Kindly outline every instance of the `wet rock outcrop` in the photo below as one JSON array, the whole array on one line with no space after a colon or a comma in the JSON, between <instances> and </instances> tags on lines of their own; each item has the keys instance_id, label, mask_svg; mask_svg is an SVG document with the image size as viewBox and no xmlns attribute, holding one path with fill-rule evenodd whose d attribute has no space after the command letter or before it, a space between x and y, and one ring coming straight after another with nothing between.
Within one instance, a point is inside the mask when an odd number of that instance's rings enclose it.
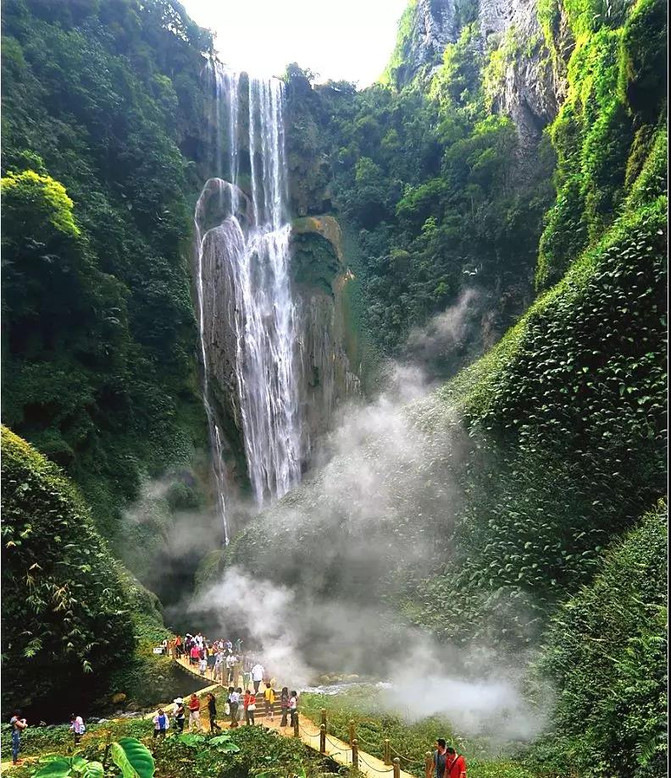
<instances>
[{"instance_id":1,"label":"wet rock outcrop","mask_svg":"<svg viewBox=\"0 0 671 778\"><path fill-rule=\"evenodd\" d=\"M354 279L351 271L347 268L343 252L340 226L332 215L298 218L292 224L292 263L294 288L300 301L301 339L299 346L301 382L300 386L303 421L303 451L310 451L316 438L330 428L337 408L344 402L360 393L360 380L353 365L352 324L348 311L346 297L347 285Z\"/></svg>"}]
</instances>

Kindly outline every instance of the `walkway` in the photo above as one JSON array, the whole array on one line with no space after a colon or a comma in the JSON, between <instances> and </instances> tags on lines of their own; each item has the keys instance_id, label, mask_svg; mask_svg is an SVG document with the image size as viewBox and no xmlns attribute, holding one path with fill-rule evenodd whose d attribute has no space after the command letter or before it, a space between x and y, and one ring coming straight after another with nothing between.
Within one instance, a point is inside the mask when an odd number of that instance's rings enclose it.
<instances>
[{"instance_id":1,"label":"walkway","mask_svg":"<svg viewBox=\"0 0 671 778\"><path fill-rule=\"evenodd\" d=\"M192 665L187 658L183 657L174 660L182 669L199 678L205 681L211 681L217 688L224 685L214 680L211 670L206 671L209 675L201 675L196 665ZM242 686L242 666L240 662L234 669L234 679L231 685L236 686ZM228 688L228 684L226 684L224 688Z\"/></svg>"},{"instance_id":2,"label":"walkway","mask_svg":"<svg viewBox=\"0 0 671 778\"><path fill-rule=\"evenodd\" d=\"M358 749L358 770L370 778L385 776L393 778L394 774L394 765L387 765L380 759ZM324 753L341 765L353 766L352 749L349 744L326 733ZM320 728L310 720L304 717L299 717L299 737L303 743L316 751L320 751ZM287 737L292 737L294 733L292 727L279 728L279 717L273 719L264 720L263 725ZM397 768L396 777L401 778L414 778L416 777Z\"/></svg>"},{"instance_id":3,"label":"walkway","mask_svg":"<svg viewBox=\"0 0 671 778\"><path fill-rule=\"evenodd\" d=\"M359 771L370 778L379 778L383 776L394 778L394 766L385 764L384 761L358 749L358 767ZM353 762L353 755L351 745L329 734L325 734L325 747L323 753L341 765L352 766ZM299 737L304 744L316 751L320 752L320 729L315 723L303 716L299 716ZM257 707L255 719L264 726L285 737L295 737L293 726L279 727L281 718L277 709L274 718L266 718L263 701ZM183 658L175 661L184 669L195 676L202 677L195 666L189 664L188 660ZM416 778L410 774L401 770L396 766L396 778ZM214 690L221 685L217 684L196 693L200 695ZM232 685L241 686L241 677L237 674ZM227 721L220 721L225 726Z\"/></svg>"}]
</instances>

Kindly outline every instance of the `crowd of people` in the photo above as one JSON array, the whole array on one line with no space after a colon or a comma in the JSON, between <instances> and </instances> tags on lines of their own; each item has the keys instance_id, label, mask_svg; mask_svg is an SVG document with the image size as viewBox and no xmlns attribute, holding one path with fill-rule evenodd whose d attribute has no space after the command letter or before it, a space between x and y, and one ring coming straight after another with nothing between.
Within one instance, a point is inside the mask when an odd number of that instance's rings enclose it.
<instances>
[{"instance_id":1,"label":"crowd of people","mask_svg":"<svg viewBox=\"0 0 671 778\"><path fill-rule=\"evenodd\" d=\"M185 659L192 665L197 667L201 676L210 678L219 683L232 683L235 679L237 666L250 660L242 656L242 639L237 639L234 644L231 640L221 639L209 642L199 631L196 635L187 634L183 637L178 635L171 639L163 640L163 652L178 660Z\"/></svg>"},{"instance_id":2,"label":"crowd of people","mask_svg":"<svg viewBox=\"0 0 671 778\"><path fill-rule=\"evenodd\" d=\"M204 677L209 678L227 688L227 693L224 714L231 728L237 727L243 719L246 725L255 725L258 706L262 706L268 719L275 720L275 706L278 700L281 714L280 727L294 726L298 716L298 693L285 687L278 694L268 673L258 657L251 653L242 653L243 640L238 639L234 642L228 639L209 640L200 632L193 634L178 635L163 642L163 651L177 659L187 660ZM192 694L187 704L181 697L175 698L174 726L179 733L185 728L187 707L189 713L188 724L189 730L201 730L200 704L196 696ZM215 695L207 694L207 704L211 732L218 728ZM157 737L164 733L170 725L164 721L165 712L159 711L155 719L155 733Z\"/></svg>"},{"instance_id":3,"label":"crowd of people","mask_svg":"<svg viewBox=\"0 0 671 778\"><path fill-rule=\"evenodd\" d=\"M256 688L247 688L244 692L242 687L228 686L224 715L231 728L237 728L243 718L246 725L255 725L256 721L255 716L259 705L263 702L266 715L270 720L274 720L275 704L278 697L269 680L261 693L258 687L261 682L255 682ZM186 702L181 696L174 699L173 726L177 734L184 731L188 713L188 729L195 732L205 728L201 722L201 701L194 692ZM295 690L290 692L288 687L283 687L279 695L281 718L279 727L296 726L298 714L298 694ZM206 696L205 706L208 712L209 731L213 732L222 730L218 722L216 697L210 691ZM155 736L165 735L170 726L170 720L164 710L160 709L154 718Z\"/></svg>"},{"instance_id":4,"label":"crowd of people","mask_svg":"<svg viewBox=\"0 0 671 778\"><path fill-rule=\"evenodd\" d=\"M299 697L297 691L283 687L278 696L272 680L260 660L252 654L242 655L242 640L231 641L224 639L209 641L199 631L195 636L187 633L183 638L179 635L163 642L163 651L177 659L186 658L191 665L197 665L200 676L207 676L227 688L224 716L231 728L237 728L243 718L247 726L256 725L255 716L259 705L263 705L267 719L274 720L276 702L279 701L281 717L279 727L297 726ZM181 696L174 699L174 709L170 715L161 707L153 717L154 738L165 737L171 728L178 734L184 731L188 715L188 731L199 731L206 728L201 722L201 699L193 692L186 702ZM433 753L433 778L466 778L466 764L463 756L458 754L454 748L447 745L445 739L438 738ZM10 721L12 736L12 764L20 764L19 755L22 731L29 725L17 709ZM207 724L210 732L220 732L216 696L211 692L206 692L204 707L207 711ZM82 716L71 714L69 727L73 733L74 745L78 745L86 729ZM242 679L242 685L234 686L236 680Z\"/></svg>"}]
</instances>

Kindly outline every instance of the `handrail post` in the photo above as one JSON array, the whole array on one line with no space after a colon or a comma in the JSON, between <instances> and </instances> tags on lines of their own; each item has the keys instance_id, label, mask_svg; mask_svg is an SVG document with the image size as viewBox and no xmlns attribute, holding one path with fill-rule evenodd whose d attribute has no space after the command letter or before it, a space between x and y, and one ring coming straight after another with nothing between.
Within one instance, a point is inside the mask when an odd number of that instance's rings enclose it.
<instances>
[{"instance_id":1,"label":"handrail post","mask_svg":"<svg viewBox=\"0 0 671 778\"><path fill-rule=\"evenodd\" d=\"M356 735L355 724L354 720L350 720L349 723L349 743L351 744L356 741Z\"/></svg>"},{"instance_id":2,"label":"handrail post","mask_svg":"<svg viewBox=\"0 0 671 778\"><path fill-rule=\"evenodd\" d=\"M390 743L389 739L384 739L383 744L383 760L385 765L390 765L391 763Z\"/></svg>"},{"instance_id":3,"label":"handrail post","mask_svg":"<svg viewBox=\"0 0 671 778\"><path fill-rule=\"evenodd\" d=\"M294 714L293 727L294 733L294 737L298 738L300 737L299 728L299 723L298 714L297 710Z\"/></svg>"},{"instance_id":4,"label":"handrail post","mask_svg":"<svg viewBox=\"0 0 671 778\"><path fill-rule=\"evenodd\" d=\"M359 761L358 745L358 741L355 737L351 740L352 760L352 764L355 769L358 769Z\"/></svg>"},{"instance_id":5,"label":"handrail post","mask_svg":"<svg viewBox=\"0 0 671 778\"><path fill-rule=\"evenodd\" d=\"M400 758L396 756L393 760L393 778L400 778Z\"/></svg>"},{"instance_id":6,"label":"handrail post","mask_svg":"<svg viewBox=\"0 0 671 778\"><path fill-rule=\"evenodd\" d=\"M320 723L324 725L325 727L327 724L327 712L325 708L321 708L321 719Z\"/></svg>"},{"instance_id":7,"label":"handrail post","mask_svg":"<svg viewBox=\"0 0 671 778\"><path fill-rule=\"evenodd\" d=\"M324 754L326 749L326 728L325 724L320 724L319 747L320 754Z\"/></svg>"},{"instance_id":8,"label":"handrail post","mask_svg":"<svg viewBox=\"0 0 671 778\"><path fill-rule=\"evenodd\" d=\"M433 753L428 750L425 754L425 778L432 778L433 770Z\"/></svg>"}]
</instances>

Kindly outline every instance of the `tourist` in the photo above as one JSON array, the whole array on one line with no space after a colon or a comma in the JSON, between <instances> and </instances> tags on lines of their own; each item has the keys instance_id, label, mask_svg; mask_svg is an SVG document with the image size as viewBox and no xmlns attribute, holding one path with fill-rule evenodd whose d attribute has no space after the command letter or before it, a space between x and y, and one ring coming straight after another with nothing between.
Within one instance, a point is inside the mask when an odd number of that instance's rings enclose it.
<instances>
[{"instance_id":1,"label":"tourist","mask_svg":"<svg viewBox=\"0 0 671 778\"><path fill-rule=\"evenodd\" d=\"M274 719L274 710L275 694L270 681L266 681L266 688L264 692L265 706L266 715L272 720Z\"/></svg>"},{"instance_id":2,"label":"tourist","mask_svg":"<svg viewBox=\"0 0 671 778\"><path fill-rule=\"evenodd\" d=\"M467 778L465 758L460 755L451 747L446 747L446 753L447 757L445 770L444 774L445 778Z\"/></svg>"},{"instance_id":3,"label":"tourist","mask_svg":"<svg viewBox=\"0 0 671 778\"><path fill-rule=\"evenodd\" d=\"M434 774L435 778L444 778L447 758L446 747L446 741L442 738L438 738L435 744L435 748L433 756L433 760Z\"/></svg>"},{"instance_id":4,"label":"tourist","mask_svg":"<svg viewBox=\"0 0 671 778\"><path fill-rule=\"evenodd\" d=\"M189 729L192 730L195 724L196 731L201 729L200 720L200 701L194 692L190 698L188 705L189 711Z\"/></svg>"},{"instance_id":5,"label":"tourist","mask_svg":"<svg viewBox=\"0 0 671 778\"><path fill-rule=\"evenodd\" d=\"M223 678L224 656L223 651L219 650L216 654L214 658L213 675L214 680L221 683L223 682Z\"/></svg>"},{"instance_id":6,"label":"tourist","mask_svg":"<svg viewBox=\"0 0 671 778\"><path fill-rule=\"evenodd\" d=\"M74 744L76 747L79 743L86 729L84 722L81 716L76 716L73 712L70 716L70 730L72 730L74 734Z\"/></svg>"},{"instance_id":7,"label":"tourist","mask_svg":"<svg viewBox=\"0 0 671 778\"><path fill-rule=\"evenodd\" d=\"M298 693L295 690L291 692L291 694L289 701L289 709L291 720L291 726L295 727L298 722Z\"/></svg>"},{"instance_id":8,"label":"tourist","mask_svg":"<svg viewBox=\"0 0 671 778\"><path fill-rule=\"evenodd\" d=\"M207 705L209 716L210 728L210 732L212 732L216 729L218 731L222 731L218 724L216 720L216 700L214 694L211 692L207 694Z\"/></svg>"},{"instance_id":9,"label":"tourist","mask_svg":"<svg viewBox=\"0 0 671 778\"><path fill-rule=\"evenodd\" d=\"M255 694L258 694L260 684L264 677L265 670L262 664L257 662L251 669L251 677L253 682L254 690Z\"/></svg>"},{"instance_id":10,"label":"tourist","mask_svg":"<svg viewBox=\"0 0 671 778\"><path fill-rule=\"evenodd\" d=\"M225 663L227 674L227 683L233 683L235 680L234 676L235 674L235 667L238 661L237 657L233 653L225 658Z\"/></svg>"},{"instance_id":11,"label":"tourist","mask_svg":"<svg viewBox=\"0 0 671 778\"><path fill-rule=\"evenodd\" d=\"M169 718L162 708L158 708L157 715L153 717L154 729L154 738L159 737L157 736L165 737L167 730L169 727Z\"/></svg>"},{"instance_id":12,"label":"tourist","mask_svg":"<svg viewBox=\"0 0 671 778\"><path fill-rule=\"evenodd\" d=\"M207 669L207 660L205 657L201 657L199 661L199 672L200 676L204 677Z\"/></svg>"},{"instance_id":13,"label":"tourist","mask_svg":"<svg viewBox=\"0 0 671 778\"><path fill-rule=\"evenodd\" d=\"M254 693L249 689L246 690L243 700L246 722L247 725L254 725L255 723L256 698Z\"/></svg>"},{"instance_id":14,"label":"tourist","mask_svg":"<svg viewBox=\"0 0 671 778\"><path fill-rule=\"evenodd\" d=\"M224 643L224 646L227 652L232 653L233 653L233 645L231 641L227 639Z\"/></svg>"},{"instance_id":15,"label":"tourist","mask_svg":"<svg viewBox=\"0 0 671 778\"><path fill-rule=\"evenodd\" d=\"M19 764L23 761L18 759L18 755L20 751L21 743L21 732L28 727L26 719L21 717L21 710L16 710L10 721L12 741L12 763L15 765Z\"/></svg>"},{"instance_id":16,"label":"tourist","mask_svg":"<svg viewBox=\"0 0 671 778\"><path fill-rule=\"evenodd\" d=\"M207 666L209 675L213 680L215 676L215 672L216 654L215 649L213 645L208 648L207 655Z\"/></svg>"},{"instance_id":17,"label":"tourist","mask_svg":"<svg viewBox=\"0 0 671 778\"><path fill-rule=\"evenodd\" d=\"M232 686L230 686L228 699L230 711L231 722L230 727L234 728L238 726L239 712L239 704L240 700L239 691Z\"/></svg>"},{"instance_id":18,"label":"tourist","mask_svg":"<svg viewBox=\"0 0 671 778\"><path fill-rule=\"evenodd\" d=\"M181 658L183 653L183 649L181 637L178 634L175 639L175 646L176 658L179 659Z\"/></svg>"},{"instance_id":19,"label":"tourist","mask_svg":"<svg viewBox=\"0 0 671 778\"><path fill-rule=\"evenodd\" d=\"M235 642L234 648L233 649L236 654L239 655L242 653L242 646L243 642L239 637Z\"/></svg>"},{"instance_id":20,"label":"tourist","mask_svg":"<svg viewBox=\"0 0 671 778\"><path fill-rule=\"evenodd\" d=\"M251 677L252 657L248 655L241 656L241 661L242 665L241 670L243 686L246 689L250 685L251 681Z\"/></svg>"},{"instance_id":21,"label":"tourist","mask_svg":"<svg viewBox=\"0 0 671 778\"><path fill-rule=\"evenodd\" d=\"M190 665L196 665L200 658L200 652L198 647L194 641L190 650Z\"/></svg>"},{"instance_id":22,"label":"tourist","mask_svg":"<svg viewBox=\"0 0 671 778\"><path fill-rule=\"evenodd\" d=\"M182 733L184 728L185 718L185 708L182 696L174 699L175 708L174 713L175 725L177 733Z\"/></svg>"},{"instance_id":23,"label":"tourist","mask_svg":"<svg viewBox=\"0 0 671 778\"><path fill-rule=\"evenodd\" d=\"M287 719L289 708L290 694L289 696L288 687L283 687L281 692L280 703L281 711L282 715L280 725L282 727L287 727Z\"/></svg>"}]
</instances>

